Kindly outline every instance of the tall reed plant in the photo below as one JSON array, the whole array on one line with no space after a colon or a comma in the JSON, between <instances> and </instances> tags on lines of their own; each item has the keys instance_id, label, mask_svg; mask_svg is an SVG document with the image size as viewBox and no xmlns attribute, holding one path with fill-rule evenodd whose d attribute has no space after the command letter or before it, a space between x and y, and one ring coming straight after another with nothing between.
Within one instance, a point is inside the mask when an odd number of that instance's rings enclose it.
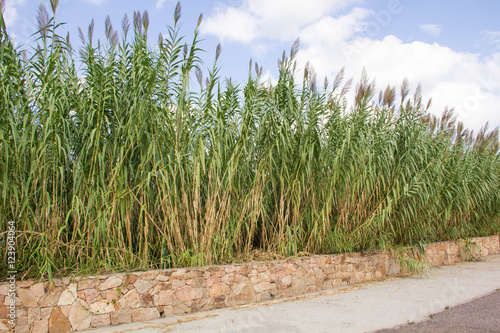
<instances>
[{"instance_id":1,"label":"tall reed plant","mask_svg":"<svg viewBox=\"0 0 500 333\"><path fill-rule=\"evenodd\" d=\"M147 44L149 20L147 12L123 17L120 35L107 17L105 24L106 41L95 41L93 21L85 32L80 30L81 48L73 49L68 38L57 35L61 28L54 18L58 1L52 1L52 17L42 4L39 9L37 39L31 50L21 51L9 39L2 16L0 23L0 193L0 248L6 249L7 221L15 221L17 230L18 270L29 276L46 276L212 264L247 259L254 250L288 256L304 253L332 253L373 249L490 234L500 232L500 169L498 130L488 131L486 126L476 135L454 119L452 110L446 110L440 119L428 112L429 105L422 102L420 86L411 97L406 80L399 91L389 86L377 96L374 82L364 73L354 88L354 102L346 100L352 81L345 82L343 69L332 82L319 87L313 69L308 65L301 76L295 68L298 40L279 62L279 80L274 86L262 80L262 68L250 62L247 82L241 84L220 80L217 61L222 49L216 48L214 64L207 71L200 60L199 31L201 16L190 40L180 35L180 4L166 35L160 35L154 47Z\"/></svg>"}]
</instances>

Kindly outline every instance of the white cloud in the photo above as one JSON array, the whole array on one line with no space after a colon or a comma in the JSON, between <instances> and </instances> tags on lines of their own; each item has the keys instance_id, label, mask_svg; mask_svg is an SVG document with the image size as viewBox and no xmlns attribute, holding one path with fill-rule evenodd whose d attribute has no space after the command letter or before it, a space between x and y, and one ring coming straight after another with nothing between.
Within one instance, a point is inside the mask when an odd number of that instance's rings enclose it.
<instances>
[{"instance_id":1,"label":"white cloud","mask_svg":"<svg viewBox=\"0 0 500 333\"><path fill-rule=\"evenodd\" d=\"M419 28L421 31L425 33L435 37L440 35L442 29L441 25L433 24L427 24L423 25L420 25Z\"/></svg>"},{"instance_id":2,"label":"white cloud","mask_svg":"<svg viewBox=\"0 0 500 333\"><path fill-rule=\"evenodd\" d=\"M264 73L263 73L261 78L261 82L265 82L264 83L267 87L269 84L275 86L278 82L278 78L274 77L270 71L268 70Z\"/></svg>"},{"instance_id":3,"label":"white cloud","mask_svg":"<svg viewBox=\"0 0 500 333\"><path fill-rule=\"evenodd\" d=\"M19 15L18 11L20 7L24 6L26 1L24 0L6 0L3 15L9 36L14 43L14 44L19 45L19 43L27 41L32 33L34 24L33 25L33 21L29 20L25 17Z\"/></svg>"},{"instance_id":4,"label":"white cloud","mask_svg":"<svg viewBox=\"0 0 500 333\"><path fill-rule=\"evenodd\" d=\"M25 1L26 0L6 0L5 5L4 19L7 27L11 27L14 26L19 17L17 10L18 5L19 6L24 5Z\"/></svg>"},{"instance_id":5,"label":"white cloud","mask_svg":"<svg viewBox=\"0 0 500 333\"><path fill-rule=\"evenodd\" d=\"M105 0L85 0L85 1L94 5L99 6L105 3L107 1Z\"/></svg>"},{"instance_id":6,"label":"white cloud","mask_svg":"<svg viewBox=\"0 0 500 333\"><path fill-rule=\"evenodd\" d=\"M231 7L226 8L218 8L216 14L208 18L203 24L202 30L206 33L217 35L222 41L226 40L244 42L242 43L250 42L257 37L258 18L244 11Z\"/></svg>"},{"instance_id":7,"label":"white cloud","mask_svg":"<svg viewBox=\"0 0 500 333\"><path fill-rule=\"evenodd\" d=\"M158 9L163 7L164 3L168 1L173 1L171 0L157 0L156 3L156 8L158 8Z\"/></svg>"},{"instance_id":8,"label":"white cloud","mask_svg":"<svg viewBox=\"0 0 500 333\"><path fill-rule=\"evenodd\" d=\"M338 0L311 0L307 1L299 0L244 0L239 7L227 6L221 6L216 9L214 14L207 18L202 27L204 33L216 35L222 40L234 41L246 43L252 42L258 38L262 38L286 41L297 37L301 28L321 18L357 1L353 0L344 1Z\"/></svg>"}]
</instances>

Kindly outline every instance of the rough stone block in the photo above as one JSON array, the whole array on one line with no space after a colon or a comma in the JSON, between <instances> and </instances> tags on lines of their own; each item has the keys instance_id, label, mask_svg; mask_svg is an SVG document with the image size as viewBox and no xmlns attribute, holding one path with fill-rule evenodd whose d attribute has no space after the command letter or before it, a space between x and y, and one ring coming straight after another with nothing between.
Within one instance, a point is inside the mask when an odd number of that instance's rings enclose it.
<instances>
[{"instance_id":1,"label":"rough stone block","mask_svg":"<svg viewBox=\"0 0 500 333\"><path fill-rule=\"evenodd\" d=\"M31 290L22 288L17 289L17 295L20 299L22 303L25 307L36 307L38 306L36 297L35 296Z\"/></svg>"},{"instance_id":2,"label":"rough stone block","mask_svg":"<svg viewBox=\"0 0 500 333\"><path fill-rule=\"evenodd\" d=\"M131 323L132 321L132 309L127 309L123 310L118 310L111 313L110 316L111 325L116 325L120 324Z\"/></svg>"},{"instance_id":3,"label":"rough stone block","mask_svg":"<svg viewBox=\"0 0 500 333\"><path fill-rule=\"evenodd\" d=\"M178 289L174 292L175 296L181 301L184 302L188 302L197 298L197 296L195 292L191 287L186 285L186 286L183 287Z\"/></svg>"},{"instance_id":4,"label":"rough stone block","mask_svg":"<svg viewBox=\"0 0 500 333\"><path fill-rule=\"evenodd\" d=\"M150 307L152 308L145 308L133 309L131 314L132 320L133 322L142 321L146 321L160 318L160 315L158 311L155 307Z\"/></svg>"},{"instance_id":5,"label":"rough stone block","mask_svg":"<svg viewBox=\"0 0 500 333\"><path fill-rule=\"evenodd\" d=\"M71 331L71 326L72 326L70 322L64 315L59 307L55 307L53 310L49 320L48 327L50 333L65 333Z\"/></svg>"},{"instance_id":6,"label":"rough stone block","mask_svg":"<svg viewBox=\"0 0 500 333\"><path fill-rule=\"evenodd\" d=\"M95 328L107 326L111 325L111 323L110 314L102 314L100 315L94 315L93 318L92 316L91 327L95 327Z\"/></svg>"},{"instance_id":7,"label":"rough stone block","mask_svg":"<svg viewBox=\"0 0 500 333\"><path fill-rule=\"evenodd\" d=\"M122 285L123 282L122 279L116 276L111 276L104 281L106 282L101 283L98 288L100 291L104 290L116 288Z\"/></svg>"},{"instance_id":8,"label":"rough stone block","mask_svg":"<svg viewBox=\"0 0 500 333\"><path fill-rule=\"evenodd\" d=\"M153 286L153 285L150 281L146 280L138 279L133 285L140 295L141 294L148 292Z\"/></svg>"},{"instance_id":9,"label":"rough stone block","mask_svg":"<svg viewBox=\"0 0 500 333\"><path fill-rule=\"evenodd\" d=\"M74 303L69 313L69 320L74 331L75 330L83 330L89 328L91 323L92 317L91 313L90 313L88 304L84 300L78 299Z\"/></svg>"},{"instance_id":10,"label":"rough stone block","mask_svg":"<svg viewBox=\"0 0 500 333\"><path fill-rule=\"evenodd\" d=\"M39 299L38 305L42 307L51 307L56 306L60 297L60 296L65 289L64 287L57 287L53 289L48 291L44 296Z\"/></svg>"},{"instance_id":11,"label":"rough stone block","mask_svg":"<svg viewBox=\"0 0 500 333\"><path fill-rule=\"evenodd\" d=\"M140 307L140 303L138 291L134 289L129 291L121 298L121 299L117 301L117 305L118 305L120 309L136 308Z\"/></svg>"},{"instance_id":12,"label":"rough stone block","mask_svg":"<svg viewBox=\"0 0 500 333\"><path fill-rule=\"evenodd\" d=\"M49 320L47 319L43 319L45 320L38 321L34 323L31 329L31 333L48 333L49 327Z\"/></svg>"}]
</instances>

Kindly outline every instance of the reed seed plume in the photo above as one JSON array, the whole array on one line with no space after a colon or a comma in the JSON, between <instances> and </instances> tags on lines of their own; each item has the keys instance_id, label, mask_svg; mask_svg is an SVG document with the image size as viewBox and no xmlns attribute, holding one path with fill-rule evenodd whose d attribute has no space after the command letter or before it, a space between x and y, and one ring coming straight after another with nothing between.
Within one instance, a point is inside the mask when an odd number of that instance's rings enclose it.
<instances>
[{"instance_id":1,"label":"reed seed plume","mask_svg":"<svg viewBox=\"0 0 500 333\"><path fill-rule=\"evenodd\" d=\"M128 32L130 28L130 22L127 14L124 14L124 16L122 20L122 31L125 39L126 39Z\"/></svg>"},{"instance_id":2,"label":"reed seed plume","mask_svg":"<svg viewBox=\"0 0 500 333\"><path fill-rule=\"evenodd\" d=\"M48 29L49 27L49 15L43 2L41 2L38 9L37 16L37 24L38 30L43 38L46 38Z\"/></svg>"},{"instance_id":3,"label":"reed seed plume","mask_svg":"<svg viewBox=\"0 0 500 333\"><path fill-rule=\"evenodd\" d=\"M53 15L55 16L57 7L59 3L59 0L50 0L50 3Z\"/></svg>"}]
</instances>

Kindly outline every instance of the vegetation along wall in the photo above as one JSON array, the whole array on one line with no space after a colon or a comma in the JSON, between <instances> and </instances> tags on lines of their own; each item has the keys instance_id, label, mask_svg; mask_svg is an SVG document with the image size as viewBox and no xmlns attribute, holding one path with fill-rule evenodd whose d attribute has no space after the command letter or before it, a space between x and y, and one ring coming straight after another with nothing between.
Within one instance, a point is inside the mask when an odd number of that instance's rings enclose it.
<instances>
[{"instance_id":1,"label":"vegetation along wall","mask_svg":"<svg viewBox=\"0 0 500 333\"><path fill-rule=\"evenodd\" d=\"M20 330L36 327L79 329L289 296L343 284L369 280L397 270L389 249L498 234L500 230L500 167L498 129L489 131L487 126L475 133L463 127L449 108L439 117L429 113L429 103L422 100L420 86L412 93L405 79L400 88L390 86L378 93L365 71L356 85L340 71L336 77L319 82L311 65L300 72L295 68L299 41L278 61L279 77L276 85L262 79L262 68L250 61L247 81L238 83L218 77L220 46L216 48L213 66L200 62L199 26L202 16L189 39L180 35L180 4L164 33L154 45L148 44L148 12L125 16L117 31L108 18L105 23L106 40L94 39L94 22L81 34L78 47L69 37L59 35L64 29L42 4L39 10L34 44L25 49L13 45L0 14L0 275L3 281L15 273ZM437 247L436 264L461 258L458 242ZM233 264L261 256L280 258L308 255L312 257L265 263ZM6 306L9 285L2 282L0 298ZM498 251L481 240L485 254ZM374 255L342 254L359 251L376 251ZM58 1L50 1L54 16ZM3 319L7 308L1 306Z\"/></svg>"}]
</instances>

